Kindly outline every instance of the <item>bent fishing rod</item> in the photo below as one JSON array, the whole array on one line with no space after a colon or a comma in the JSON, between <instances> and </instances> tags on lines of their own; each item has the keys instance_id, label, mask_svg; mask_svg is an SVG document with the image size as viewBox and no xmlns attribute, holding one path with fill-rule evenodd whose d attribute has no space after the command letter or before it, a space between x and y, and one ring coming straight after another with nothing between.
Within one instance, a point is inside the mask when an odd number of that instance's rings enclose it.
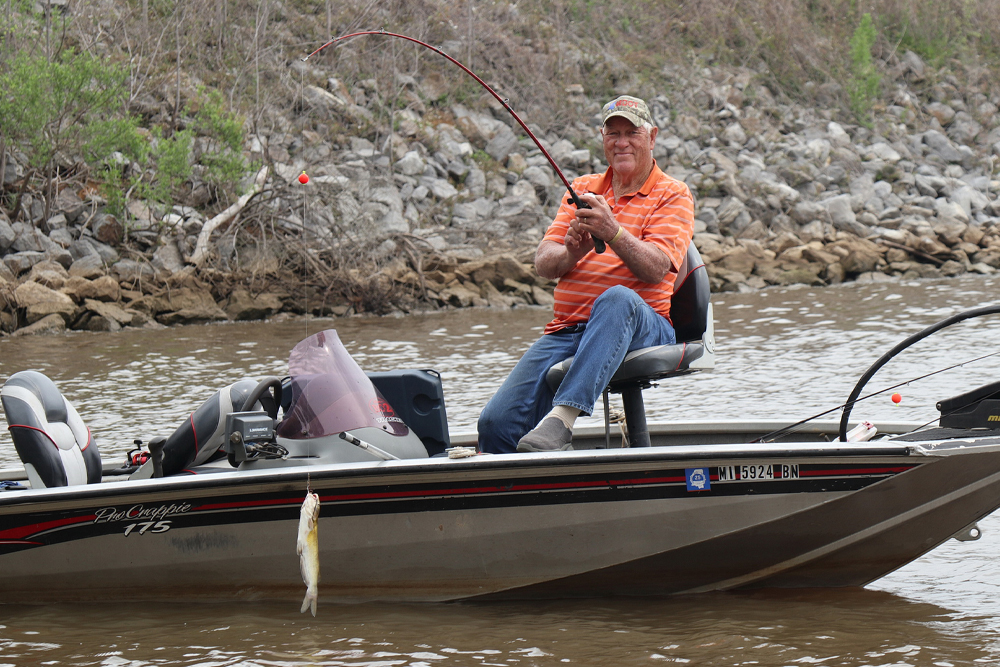
<instances>
[{"instance_id":1,"label":"bent fishing rod","mask_svg":"<svg viewBox=\"0 0 1000 667\"><path fill-rule=\"evenodd\" d=\"M402 39L416 44L434 52L448 60L470 76L498 101L520 126L539 149L566 187L572 202L578 209L592 208L580 199L568 180L553 158L540 141L511 107L508 99L502 97L489 85L471 70L463 64L439 48L412 37L380 29L356 32L333 38L300 60L304 63L330 46L354 37L370 35L375 35ZM606 250L606 243L601 239L592 236L595 246L595 252L599 254Z\"/></svg>"}]
</instances>

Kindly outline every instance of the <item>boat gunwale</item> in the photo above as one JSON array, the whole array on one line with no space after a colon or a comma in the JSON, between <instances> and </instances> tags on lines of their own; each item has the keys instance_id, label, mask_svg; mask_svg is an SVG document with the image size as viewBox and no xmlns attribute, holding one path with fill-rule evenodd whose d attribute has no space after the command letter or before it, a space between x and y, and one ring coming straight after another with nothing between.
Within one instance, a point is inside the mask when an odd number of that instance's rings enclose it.
<instances>
[{"instance_id":1,"label":"boat gunwale","mask_svg":"<svg viewBox=\"0 0 1000 667\"><path fill-rule=\"evenodd\" d=\"M636 468L654 463L663 464L708 461L714 466L748 460L803 459L831 458L836 460L917 457L925 462L937 457L1000 448L1000 434L984 435L996 443L970 444L966 440L893 442L884 440L854 443L827 442L735 443L654 446L640 449L586 449L561 452L471 456L457 459L442 457L278 467L256 470L221 469L216 473L137 480L124 479L79 486L8 491L0 494L0 515L8 514L27 504L87 502L92 499L110 497L121 503L178 494L208 496L220 493L247 494L276 491L278 487L298 488L304 481L322 489L332 484L355 486L397 482L402 476L409 483L431 482L442 474L458 474L470 481L494 478L505 471L528 477L593 473L599 468L608 473L634 472ZM695 422L651 424L651 430L662 433L672 429L688 429L700 423L700 433L733 432L754 425L788 422Z\"/></svg>"}]
</instances>

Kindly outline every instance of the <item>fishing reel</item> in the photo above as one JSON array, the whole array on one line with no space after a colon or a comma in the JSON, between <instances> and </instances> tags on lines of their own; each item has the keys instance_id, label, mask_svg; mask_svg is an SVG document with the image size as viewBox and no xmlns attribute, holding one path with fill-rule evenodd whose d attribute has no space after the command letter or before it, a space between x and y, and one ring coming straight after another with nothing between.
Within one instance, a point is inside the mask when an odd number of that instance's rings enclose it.
<instances>
[{"instance_id":1,"label":"fishing reel","mask_svg":"<svg viewBox=\"0 0 1000 667\"><path fill-rule=\"evenodd\" d=\"M280 459L288 456L288 450L277 444L273 419L264 411L231 412L226 418L225 437L222 448L226 453L230 465L237 468L242 462L263 459Z\"/></svg>"}]
</instances>

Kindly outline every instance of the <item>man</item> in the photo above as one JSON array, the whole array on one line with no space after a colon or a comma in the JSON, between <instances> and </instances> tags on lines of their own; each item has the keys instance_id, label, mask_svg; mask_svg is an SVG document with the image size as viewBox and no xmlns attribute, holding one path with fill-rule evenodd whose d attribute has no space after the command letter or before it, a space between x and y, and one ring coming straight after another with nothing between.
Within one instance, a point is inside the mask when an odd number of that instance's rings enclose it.
<instances>
[{"instance_id":1,"label":"man","mask_svg":"<svg viewBox=\"0 0 1000 667\"><path fill-rule=\"evenodd\" d=\"M693 199L686 185L662 173L652 158L657 132L645 101L623 95L603 106L601 135L608 168L605 173L576 178L572 187L591 208L579 210L564 202L536 251L535 264L539 275L559 280L555 291L554 319L547 325L541 338L529 349L481 413L478 426L480 449L490 453L559 451L571 448L573 422L581 413L590 414L594 405L629 350L676 342L669 315L673 283L693 235ZM574 362L554 396L545 382L546 371L554 364L575 355ZM595 252L594 238L605 241L608 249L602 255Z\"/></svg>"}]
</instances>

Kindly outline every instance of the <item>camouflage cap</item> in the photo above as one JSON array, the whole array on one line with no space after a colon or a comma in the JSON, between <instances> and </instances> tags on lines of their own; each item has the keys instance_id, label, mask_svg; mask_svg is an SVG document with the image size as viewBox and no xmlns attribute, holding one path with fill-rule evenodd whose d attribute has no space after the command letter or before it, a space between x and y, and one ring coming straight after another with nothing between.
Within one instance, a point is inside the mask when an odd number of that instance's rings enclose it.
<instances>
[{"instance_id":1,"label":"camouflage cap","mask_svg":"<svg viewBox=\"0 0 1000 667\"><path fill-rule=\"evenodd\" d=\"M638 128L646 123L652 124L652 120L650 112L644 100L630 96L622 95L606 104L602 110L602 125L606 123L610 118L618 116L625 118Z\"/></svg>"}]
</instances>

